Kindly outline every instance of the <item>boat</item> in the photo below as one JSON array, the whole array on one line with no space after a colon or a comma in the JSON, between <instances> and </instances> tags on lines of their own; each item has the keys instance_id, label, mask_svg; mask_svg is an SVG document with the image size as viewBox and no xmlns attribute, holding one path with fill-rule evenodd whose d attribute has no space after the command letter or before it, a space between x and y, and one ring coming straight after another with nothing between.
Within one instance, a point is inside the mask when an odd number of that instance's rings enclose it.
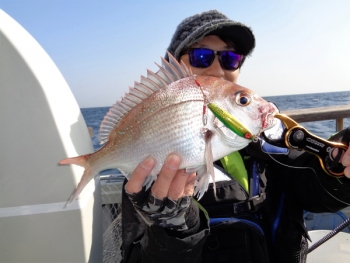
<instances>
[{"instance_id":1,"label":"boat","mask_svg":"<svg viewBox=\"0 0 350 263\"><path fill-rule=\"evenodd\" d=\"M66 206L68 200L80 179L83 168L75 166L59 166L58 161L68 156L76 156L93 151L90 135L79 107L68 85L59 70L49 56L36 40L16 21L0 9L0 170L0 262L118 262L120 241L114 238L120 236L120 225L118 219L120 213L121 193L123 177L119 175L106 175L97 177L87 185L77 200ZM321 250L317 249L311 253L308 262L349 262L350 252L350 234L341 233L331 242L324 244ZM312 238L318 239L322 232L309 231Z\"/></svg>"}]
</instances>

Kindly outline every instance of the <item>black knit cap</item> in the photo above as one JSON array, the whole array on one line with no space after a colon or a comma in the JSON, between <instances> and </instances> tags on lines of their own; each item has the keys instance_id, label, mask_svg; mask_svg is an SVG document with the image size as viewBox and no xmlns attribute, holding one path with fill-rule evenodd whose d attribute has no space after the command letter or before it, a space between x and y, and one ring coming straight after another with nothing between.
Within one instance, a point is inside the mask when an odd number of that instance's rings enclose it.
<instances>
[{"instance_id":1,"label":"black knit cap","mask_svg":"<svg viewBox=\"0 0 350 263\"><path fill-rule=\"evenodd\" d=\"M212 10L194 15L183 20L178 26L173 36L170 44L167 50L179 61L181 51L189 47L200 40L207 35L213 34L220 36L225 36L232 40L235 46L237 52L246 56L251 54L255 46L255 38L250 28L243 24L229 19L223 14L216 10ZM164 58L168 60L168 55L166 54Z\"/></svg>"}]
</instances>

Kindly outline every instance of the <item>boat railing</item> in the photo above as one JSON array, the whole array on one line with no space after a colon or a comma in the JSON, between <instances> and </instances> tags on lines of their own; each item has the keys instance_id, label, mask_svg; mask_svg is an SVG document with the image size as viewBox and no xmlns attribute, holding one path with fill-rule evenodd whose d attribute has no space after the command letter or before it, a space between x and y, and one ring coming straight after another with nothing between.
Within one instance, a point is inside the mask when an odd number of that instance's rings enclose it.
<instances>
[{"instance_id":1,"label":"boat railing","mask_svg":"<svg viewBox=\"0 0 350 263\"><path fill-rule=\"evenodd\" d=\"M350 105L340 105L338 106L331 106L315 108L300 109L294 110L289 110L281 111L281 113L287 115L291 118L297 122L310 122L328 120L336 120L336 131L341 131L344 127L344 118L350 118Z\"/></svg>"}]
</instances>

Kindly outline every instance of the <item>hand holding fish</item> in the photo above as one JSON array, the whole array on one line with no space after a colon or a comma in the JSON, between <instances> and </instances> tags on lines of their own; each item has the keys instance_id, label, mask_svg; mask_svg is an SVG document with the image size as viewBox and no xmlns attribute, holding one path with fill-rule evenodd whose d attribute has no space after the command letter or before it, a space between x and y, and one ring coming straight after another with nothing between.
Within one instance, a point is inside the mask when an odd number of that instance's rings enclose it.
<instances>
[{"instance_id":1,"label":"hand holding fish","mask_svg":"<svg viewBox=\"0 0 350 263\"><path fill-rule=\"evenodd\" d=\"M155 162L153 158L148 158L142 162L135 169L125 187L126 192L134 206L136 210L148 225L157 225L171 229L178 230L184 230L189 227L186 225L185 216L187 209L190 205L192 194L193 196L196 173L187 174L184 168L179 170L181 160L179 156L173 154L168 156L160 172L151 189L147 191L143 189L143 185L146 178L155 166Z\"/></svg>"},{"instance_id":2,"label":"hand holding fish","mask_svg":"<svg viewBox=\"0 0 350 263\"><path fill-rule=\"evenodd\" d=\"M193 196L194 186L195 173L190 174L186 174L185 169L178 170L182 161L179 156L173 154L168 156L161 170L161 171L151 189L152 194L157 198L161 199L167 197L175 201L185 195L188 196ZM129 180L125 186L125 190L129 193L137 193L141 191L145 180L155 166L155 162L153 158L148 158L139 164L131 175Z\"/></svg>"}]
</instances>

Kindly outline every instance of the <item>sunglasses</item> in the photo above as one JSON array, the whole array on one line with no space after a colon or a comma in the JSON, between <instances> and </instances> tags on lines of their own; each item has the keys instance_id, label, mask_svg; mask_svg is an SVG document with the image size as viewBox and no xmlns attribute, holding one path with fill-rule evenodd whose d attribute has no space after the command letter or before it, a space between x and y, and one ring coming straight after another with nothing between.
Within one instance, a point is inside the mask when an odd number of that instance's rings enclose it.
<instances>
[{"instance_id":1,"label":"sunglasses","mask_svg":"<svg viewBox=\"0 0 350 263\"><path fill-rule=\"evenodd\" d=\"M190 65L194 67L201 68L208 68L212 64L214 60L216 55L218 55L220 64L223 69L228 70L235 70L239 68L242 64L243 60L243 55L235 53L235 52L230 50L222 51L217 51L205 48L190 48L183 51L181 55L185 54L189 54Z\"/></svg>"}]
</instances>

